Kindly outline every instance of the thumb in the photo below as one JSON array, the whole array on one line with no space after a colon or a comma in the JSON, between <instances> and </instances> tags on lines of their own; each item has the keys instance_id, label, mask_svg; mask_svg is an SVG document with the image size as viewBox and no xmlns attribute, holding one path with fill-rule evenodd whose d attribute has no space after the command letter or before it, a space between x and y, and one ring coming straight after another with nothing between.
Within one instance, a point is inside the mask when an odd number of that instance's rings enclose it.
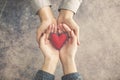
<instances>
[{"instance_id":1,"label":"thumb","mask_svg":"<svg viewBox=\"0 0 120 80\"><path fill-rule=\"evenodd\" d=\"M78 30L75 30L75 33L77 37L77 45L80 45L79 36L79 27Z\"/></svg>"},{"instance_id":2,"label":"thumb","mask_svg":"<svg viewBox=\"0 0 120 80\"><path fill-rule=\"evenodd\" d=\"M39 45L45 43L46 33L42 33L44 34L40 37Z\"/></svg>"},{"instance_id":3,"label":"thumb","mask_svg":"<svg viewBox=\"0 0 120 80\"><path fill-rule=\"evenodd\" d=\"M41 30L37 31L36 35L37 34L36 38L39 45L40 38L42 35L43 34Z\"/></svg>"},{"instance_id":4,"label":"thumb","mask_svg":"<svg viewBox=\"0 0 120 80\"><path fill-rule=\"evenodd\" d=\"M72 42L76 44L77 42L77 38L73 31L71 31L70 34L71 34Z\"/></svg>"},{"instance_id":5,"label":"thumb","mask_svg":"<svg viewBox=\"0 0 120 80\"><path fill-rule=\"evenodd\" d=\"M73 24L71 24L73 29L74 29L74 32L77 37L77 45L80 45L79 36L79 32L80 28L78 24L74 21L70 22Z\"/></svg>"}]
</instances>

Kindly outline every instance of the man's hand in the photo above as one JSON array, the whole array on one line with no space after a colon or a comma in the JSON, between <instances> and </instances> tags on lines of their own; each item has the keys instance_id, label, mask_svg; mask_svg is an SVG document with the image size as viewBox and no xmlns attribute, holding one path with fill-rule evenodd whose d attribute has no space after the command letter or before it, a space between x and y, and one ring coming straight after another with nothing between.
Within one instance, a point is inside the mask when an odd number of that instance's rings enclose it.
<instances>
[{"instance_id":1,"label":"man's hand","mask_svg":"<svg viewBox=\"0 0 120 80\"><path fill-rule=\"evenodd\" d=\"M56 20L54 16L53 15L51 8L48 6L46 7L44 7L39 10L38 13L39 16L41 21L41 25L38 27L37 32L37 41L39 45L39 42L41 35L45 32L48 27L48 26L52 24L57 25L56 22ZM47 38L46 37L46 39L47 39Z\"/></svg>"},{"instance_id":2,"label":"man's hand","mask_svg":"<svg viewBox=\"0 0 120 80\"><path fill-rule=\"evenodd\" d=\"M59 26L62 32L67 32L69 35L69 39L68 40L64 45L59 52L61 54L59 56L62 63L63 67L64 74L67 74L77 72L76 65L74 60L77 49L77 43L76 45L77 41L77 37L71 29L65 24L61 25L63 26Z\"/></svg>"},{"instance_id":3,"label":"man's hand","mask_svg":"<svg viewBox=\"0 0 120 80\"><path fill-rule=\"evenodd\" d=\"M79 25L74 21L73 17L74 13L72 11L68 10L60 10L59 16L57 21L58 25L63 24L61 23L67 24L70 28L71 29L72 29L77 37L77 44L80 45L79 36Z\"/></svg>"},{"instance_id":4,"label":"man's hand","mask_svg":"<svg viewBox=\"0 0 120 80\"><path fill-rule=\"evenodd\" d=\"M59 51L54 48L50 42L49 38L49 34L55 30L56 28L53 24L52 26L48 26L50 27L46 30L46 33L43 33L42 37L40 39L40 45L39 43L40 47L40 48L44 56L44 63L42 69L44 71L48 72L52 74L54 74L56 68L59 58ZM47 36L47 40L46 38Z\"/></svg>"},{"instance_id":5,"label":"man's hand","mask_svg":"<svg viewBox=\"0 0 120 80\"><path fill-rule=\"evenodd\" d=\"M42 34L46 32L46 28L47 29L49 25L54 24L56 25L56 20L54 18L50 20L44 20L44 21L40 23L42 24L38 27L37 32L37 41L39 45L39 41ZM46 38L47 40L47 37Z\"/></svg>"}]
</instances>

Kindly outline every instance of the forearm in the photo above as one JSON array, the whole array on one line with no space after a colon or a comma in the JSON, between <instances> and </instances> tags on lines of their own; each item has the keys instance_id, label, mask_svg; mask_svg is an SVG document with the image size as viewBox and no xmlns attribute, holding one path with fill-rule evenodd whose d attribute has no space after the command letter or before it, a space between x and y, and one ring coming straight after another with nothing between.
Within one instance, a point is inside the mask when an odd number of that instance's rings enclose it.
<instances>
[{"instance_id":1,"label":"forearm","mask_svg":"<svg viewBox=\"0 0 120 80\"><path fill-rule=\"evenodd\" d=\"M68 74L77 72L76 63L75 65L75 60L71 58L66 59L68 58L66 58L63 62L62 60L63 71L65 75Z\"/></svg>"},{"instance_id":2,"label":"forearm","mask_svg":"<svg viewBox=\"0 0 120 80\"><path fill-rule=\"evenodd\" d=\"M73 12L69 10L63 10L65 9L61 10L60 10L59 14L59 18L65 18L63 19L73 18L74 13Z\"/></svg>"},{"instance_id":3,"label":"forearm","mask_svg":"<svg viewBox=\"0 0 120 80\"><path fill-rule=\"evenodd\" d=\"M52 74L54 74L58 61L58 58L50 58L52 59L48 58L45 58L42 68L42 70Z\"/></svg>"},{"instance_id":4,"label":"forearm","mask_svg":"<svg viewBox=\"0 0 120 80\"><path fill-rule=\"evenodd\" d=\"M38 16L39 16L41 21L53 19L54 18L51 8L48 6L41 8L38 12Z\"/></svg>"},{"instance_id":5,"label":"forearm","mask_svg":"<svg viewBox=\"0 0 120 80\"><path fill-rule=\"evenodd\" d=\"M70 58L67 59L66 57L65 61L62 62L63 67L64 75L62 78L62 80L83 80L81 76L77 71L76 64L75 65L75 60Z\"/></svg>"},{"instance_id":6,"label":"forearm","mask_svg":"<svg viewBox=\"0 0 120 80\"><path fill-rule=\"evenodd\" d=\"M34 76L34 80L54 80L55 77L54 74L57 64L58 60L58 58L45 58L44 61L43 65L41 70L37 70L39 71L37 72L35 78Z\"/></svg>"}]
</instances>

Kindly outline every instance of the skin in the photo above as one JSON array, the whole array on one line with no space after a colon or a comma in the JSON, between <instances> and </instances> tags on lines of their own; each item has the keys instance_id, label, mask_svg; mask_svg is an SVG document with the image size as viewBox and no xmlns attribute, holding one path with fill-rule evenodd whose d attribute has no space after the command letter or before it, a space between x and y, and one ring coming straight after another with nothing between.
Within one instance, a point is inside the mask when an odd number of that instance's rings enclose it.
<instances>
[{"instance_id":1,"label":"skin","mask_svg":"<svg viewBox=\"0 0 120 80\"><path fill-rule=\"evenodd\" d=\"M48 6L41 8L38 12L38 14L40 18L41 23L37 30L36 34L38 35L36 36L38 44L39 44L39 41L42 34L47 30L48 26L53 24L56 25L57 24L56 21L55 17L53 15L51 8ZM47 37L46 38L47 40Z\"/></svg>"},{"instance_id":2,"label":"skin","mask_svg":"<svg viewBox=\"0 0 120 80\"><path fill-rule=\"evenodd\" d=\"M74 13L72 11L68 10L61 9L59 13L59 15L57 21L58 25L63 24L63 23L68 25L70 29L72 29L77 37L77 44L80 45L79 36L79 25L74 21L73 17Z\"/></svg>"},{"instance_id":3,"label":"skin","mask_svg":"<svg viewBox=\"0 0 120 80\"><path fill-rule=\"evenodd\" d=\"M66 10L60 10L59 16L57 20L57 23L55 17L54 18L51 8L49 6L45 6L47 7L42 8L38 11L38 15L39 15L41 21L41 25L38 27L37 32L37 41L42 52L44 56L44 62L42 68L42 70L52 74L54 74L57 64L60 58L61 64L62 62L63 70L64 74L67 74L77 72L75 61L76 60L74 60L77 49L77 45L80 45L79 38L79 27L75 21L74 22L73 17L74 13L72 11ZM69 36L70 37L66 43L61 49L60 51L56 50L51 44L49 40L49 36L50 32L54 32L54 33L58 32L60 33L64 32L68 32ZM58 27L56 26L58 23Z\"/></svg>"},{"instance_id":4,"label":"skin","mask_svg":"<svg viewBox=\"0 0 120 80\"><path fill-rule=\"evenodd\" d=\"M72 29L77 37L77 44L80 45L79 36L79 25L74 21L73 17L74 13L72 11L68 10L60 10L58 19L56 20L54 16L53 15L51 8L48 6L41 8L38 12L39 18L40 16L41 24L38 28L36 34L37 32L37 41L39 45L39 40L43 32L44 33L45 32L49 25L53 24L56 25L58 24L59 25L63 23L67 24L70 28L71 29Z\"/></svg>"},{"instance_id":5,"label":"skin","mask_svg":"<svg viewBox=\"0 0 120 80\"><path fill-rule=\"evenodd\" d=\"M77 42L77 37L71 29L65 24L61 25L63 26L59 26L62 28L59 28L63 31L61 32L68 32L70 38L68 40L64 46L60 49L59 54L60 54L59 57L61 61L63 67L63 71L65 75L71 73L77 72L75 61L74 58L75 60L75 56L77 49L78 45L76 44Z\"/></svg>"},{"instance_id":6,"label":"skin","mask_svg":"<svg viewBox=\"0 0 120 80\"><path fill-rule=\"evenodd\" d=\"M54 32L52 31L56 32L53 30L55 30L55 26L53 25L51 26L47 29L46 33L44 33L40 39L40 45L39 43L40 47L40 48L44 56L44 63L42 67L42 70L48 72L52 74L54 74L56 68L59 58L59 51L54 48L51 44L49 38L50 37L47 37L47 40L46 37L47 36L49 36L50 32Z\"/></svg>"},{"instance_id":7,"label":"skin","mask_svg":"<svg viewBox=\"0 0 120 80\"><path fill-rule=\"evenodd\" d=\"M56 29L55 25L50 26L47 30L46 33L44 33L40 39L40 48L44 56L44 63L42 69L44 71L48 72L52 74L54 74L57 64L59 60L59 58L61 62L63 67L63 71L65 75L71 73L77 72L75 61L74 58L75 60L75 56L77 49L77 43L76 45L77 41L77 37L71 29L65 24L64 24L60 26L59 27L60 32L68 32L70 38L68 40L61 49L60 51L56 50L51 44L49 40L49 36L47 39L47 41L45 41L45 38L47 35L48 37L51 32L54 33L58 32L57 31L57 27Z\"/></svg>"}]
</instances>

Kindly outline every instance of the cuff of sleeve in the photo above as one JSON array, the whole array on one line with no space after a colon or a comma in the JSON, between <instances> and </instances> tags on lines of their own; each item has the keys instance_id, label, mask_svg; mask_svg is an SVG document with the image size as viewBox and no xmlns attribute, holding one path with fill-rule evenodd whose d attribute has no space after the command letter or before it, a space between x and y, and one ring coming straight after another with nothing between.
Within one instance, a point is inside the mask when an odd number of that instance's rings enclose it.
<instances>
[{"instance_id":1,"label":"cuff of sleeve","mask_svg":"<svg viewBox=\"0 0 120 80\"><path fill-rule=\"evenodd\" d=\"M79 73L75 72L77 73L71 73L63 76L62 79L63 80L82 80L82 78Z\"/></svg>"},{"instance_id":2,"label":"cuff of sleeve","mask_svg":"<svg viewBox=\"0 0 120 80\"><path fill-rule=\"evenodd\" d=\"M55 76L54 75L44 71L40 70L36 73L35 80L54 80Z\"/></svg>"},{"instance_id":3,"label":"cuff of sleeve","mask_svg":"<svg viewBox=\"0 0 120 80\"><path fill-rule=\"evenodd\" d=\"M44 7L47 6L51 6L52 5L50 1L51 0L31 0L31 3L34 10L34 13L37 13L39 9Z\"/></svg>"},{"instance_id":4,"label":"cuff of sleeve","mask_svg":"<svg viewBox=\"0 0 120 80\"><path fill-rule=\"evenodd\" d=\"M73 11L75 13L76 13L82 1L83 0L68 0L70 1L66 0L63 0L60 6L59 7L59 11L62 9L67 9Z\"/></svg>"}]
</instances>

